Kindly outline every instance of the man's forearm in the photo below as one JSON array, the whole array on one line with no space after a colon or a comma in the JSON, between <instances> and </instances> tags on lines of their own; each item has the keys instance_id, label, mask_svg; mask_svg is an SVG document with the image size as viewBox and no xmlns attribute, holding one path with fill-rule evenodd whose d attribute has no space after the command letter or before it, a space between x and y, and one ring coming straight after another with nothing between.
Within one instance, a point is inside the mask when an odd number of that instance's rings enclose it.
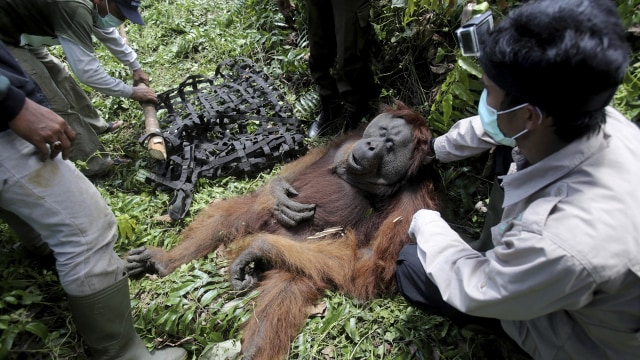
<instances>
[{"instance_id":1,"label":"man's forearm","mask_svg":"<svg viewBox=\"0 0 640 360\"><path fill-rule=\"evenodd\" d=\"M132 87L126 84L122 81L109 76L100 64L95 55L89 52L67 39L60 37L60 41L63 47L68 62L71 69L82 83L109 96L130 97L133 91Z\"/></svg>"}]
</instances>

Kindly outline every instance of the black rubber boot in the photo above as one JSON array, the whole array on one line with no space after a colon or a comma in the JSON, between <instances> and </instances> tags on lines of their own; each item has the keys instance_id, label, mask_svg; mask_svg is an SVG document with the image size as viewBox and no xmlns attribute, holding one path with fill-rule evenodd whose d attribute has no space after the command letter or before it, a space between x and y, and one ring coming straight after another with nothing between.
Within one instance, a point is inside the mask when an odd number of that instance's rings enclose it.
<instances>
[{"instance_id":1,"label":"black rubber boot","mask_svg":"<svg viewBox=\"0 0 640 360\"><path fill-rule=\"evenodd\" d=\"M186 360L187 352L181 348L168 348L154 351L150 353L142 340L135 331L131 315L128 278L125 277L112 285L95 293L82 297L68 296L73 320L79 333L87 344L93 359L116 360Z\"/></svg>"},{"instance_id":2,"label":"black rubber boot","mask_svg":"<svg viewBox=\"0 0 640 360\"><path fill-rule=\"evenodd\" d=\"M358 107L345 104L345 111L343 116L344 124L343 122L342 132L345 133L358 128L363 122L365 123L369 122L370 118L370 109L368 104L359 106Z\"/></svg>"},{"instance_id":3,"label":"black rubber boot","mask_svg":"<svg viewBox=\"0 0 640 360\"><path fill-rule=\"evenodd\" d=\"M321 107L321 112L315 121L310 126L308 134L308 138L315 138L319 136L327 136L336 134L340 128L336 129L336 121L343 115L344 109L341 101L332 97L320 97Z\"/></svg>"}]
</instances>

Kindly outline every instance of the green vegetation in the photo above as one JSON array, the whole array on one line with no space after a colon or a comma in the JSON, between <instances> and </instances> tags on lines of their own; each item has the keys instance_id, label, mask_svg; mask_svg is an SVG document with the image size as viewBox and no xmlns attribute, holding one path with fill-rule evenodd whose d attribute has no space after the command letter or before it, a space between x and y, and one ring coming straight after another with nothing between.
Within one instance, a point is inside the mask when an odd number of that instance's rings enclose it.
<instances>
[{"instance_id":1,"label":"green vegetation","mask_svg":"<svg viewBox=\"0 0 640 360\"><path fill-rule=\"evenodd\" d=\"M219 0L147 0L143 3L144 27L126 26L127 35L156 91L161 92L174 87L190 74L212 75L220 61L239 56L250 58L271 76L292 106L297 117L311 122L318 108L316 96L308 74L306 59L308 53L302 1L296 1L295 30L287 26L272 0L246 0L231 2ZM406 0L407 8L391 7L391 1L375 1L372 10L374 26L379 39L375 54L378 79L383 86L385 100L397 98L422 112L436 134L442 134L459 118L473 114L481 86L478 80L479 69L473 61L459 56L453 34L462 13L462 1ZM517 357L517 351L507 339L459 328L443 318L417 311L399 297L360 304L330 291L319 306L319 315L312 315L291 348L290 359L489 359ZM211 254L206 258L184 265L168 277L161 279L150 277L130 283L136 328L149 346L180 345L188 349L192 359L221 359L237 350L241 332L240 325L251 313L253 296L240 296L232 291L226 279L226 261L218 254ZM188 217L172 224L158 217L164 213L171 194L155 190L141 180L140 173L150 169L152 161L136 140L145 132L140 105L127 99L107 97L87 89L107 121L122 119L128 123L119 133L102 136L102 140L115 157L125 156L135 160L130 166L118 168L113 175L95 183L118 219L119 235L115 250L121 253L144 244L170 248L176 244L179 232L212 200L246 193L261 185L273 172L267 172L255 178L224 178L200 181ZM0 224L0 341L0 359L82 359L82 342L75 332L53 265L31 258L4 224ZM473 207L477 202L487 200L488 182L480 176L485 160L481 158L446 166L439 165L448 205L447 219L468 237L477 237L484 215ZM614 105L636 122L640 121L640 0L617 0L634 45L634 57L624 84L614 99ZM116 77L130 79L128 71L100 46L96 51L105 68ZM496 14L501 14L518 1L502 0L490 2Z\"/></svg>"}]
</instances>

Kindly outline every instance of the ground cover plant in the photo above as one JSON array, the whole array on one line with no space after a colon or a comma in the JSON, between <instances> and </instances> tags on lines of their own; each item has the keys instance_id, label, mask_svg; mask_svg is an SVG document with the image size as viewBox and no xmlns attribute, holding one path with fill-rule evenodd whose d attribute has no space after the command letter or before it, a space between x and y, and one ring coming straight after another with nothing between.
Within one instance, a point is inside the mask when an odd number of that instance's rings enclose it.
<instances>
[{"instance_id":1,"label":"ground cover plant","mask_svg":"<svg viewBox=\"0 0 640 360\"><path fill-rule=\"evenodd\" d=\"M241 56L251 59L269 74L299 118L310 124L319 108L305 61L308 54L302 1L294 1L293 23L286 23L273 0L147 0L141 4L146 27L126 25L126 35L157 93L174 87L191 74L213 75L216 66L226 59ZM378 43L375 50L375 68L385 99L398 98L423 113L435 133L442 134L459 118L473 114L481 86L478 80L481 71L472 59L460 57L452 35L462 16L464 1L406 0L403 7L393 7L397 1L373 1L372 12ZM292 344L289 359L479 359L524 358L508 339L474 329L459 328L445 319L416 310L399 297L360 304L337 293L328 293L309 318L306 326ZM252 314L252 294L240 296L232 291L226 278L227 261L218 254L210 254L207 258L184 265L164 279L149 277L130 283L135 327L148 346L180 345L189 350L191 359L233 359L239 348L240 324ZM168 222L163 216L172 193L155 189L143 180L153 161L136 141L144 132L142 107L129 99L106 97L87 89L102 115L109 121L124 119L128 124L118 132L101 137L112 155L130 157L134 162L95 183L117 217L119 234L116 250L120 253L143 244L170 248L176 243L178 233L212 200L243 194L258 187L274 173L268 170L256 177L200 180L189 213L182 221ZM0 224L0 359L84 359L82 341L75 332L53 265L30 257L4 224ZM449 165L438 165L448 205L445 216L456 229L468 237L477 236L483 220L482 204L487 200L488 181L481 176L487 158L480 158ZM640 0L617 0L635 50L631 66L613 104L637 123L640 119ZM102 65L115 76L131 80L127 71L103 47L96 48ZM490 6L499 17L519 2L502 0L478 4L479 10Z\"/></svg>"}]
</instances>

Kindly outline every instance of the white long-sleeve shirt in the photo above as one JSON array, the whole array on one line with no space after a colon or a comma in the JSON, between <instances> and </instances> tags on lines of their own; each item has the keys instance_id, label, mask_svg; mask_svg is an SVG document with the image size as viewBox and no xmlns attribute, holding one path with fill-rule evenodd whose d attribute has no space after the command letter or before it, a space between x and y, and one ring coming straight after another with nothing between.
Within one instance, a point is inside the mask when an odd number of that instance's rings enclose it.
<instances>
[{"instance_id":1,"label":"white long-sleeve shirt","mask_svg":"<svg viewBox=\"0 0 640 360\"><path fill-rule=\"evenodd\" d=\"M93 51L89 51L72 40L62 36L58 36L58 40L62 46L69 65L79 81L90 87L107 95L125 97L130 97L133 90L131 86L118 79L111 77L100 64ZM116 28L104 29L93 27L93 35L123 64L132 71L142 68L138 62L136 53L127 45L119 34Z\"/></svg>"},{"instance_id":2,"label":"white long-sleeve shirt","mask_svg":"<svg viewBox=\"0 0 640 360\"><path fill-rule=\"evenodd\" d=\"M492 229L494 248L483 254L473 250L442 220L437 212L422 210L415 214L410 231L418 245L418 254L428 275L439 288L445 301L460 310L471 315L501 319L504 330L536 359L633 359L640 356L640 216L634 211L640 202L640 188L636 182L640 177L640 129L612 108L607 108L607 123L599 134L574 141L559 151L535 164L503 177L505 196L502 221ZM454 159L476 154L478 147L490 146L479 131L477 118L462 120L447 134L435 140L436 155L442 159ZM522 158L516 147L513 158L519 163Z\"/></svg>"}]
</instances>

